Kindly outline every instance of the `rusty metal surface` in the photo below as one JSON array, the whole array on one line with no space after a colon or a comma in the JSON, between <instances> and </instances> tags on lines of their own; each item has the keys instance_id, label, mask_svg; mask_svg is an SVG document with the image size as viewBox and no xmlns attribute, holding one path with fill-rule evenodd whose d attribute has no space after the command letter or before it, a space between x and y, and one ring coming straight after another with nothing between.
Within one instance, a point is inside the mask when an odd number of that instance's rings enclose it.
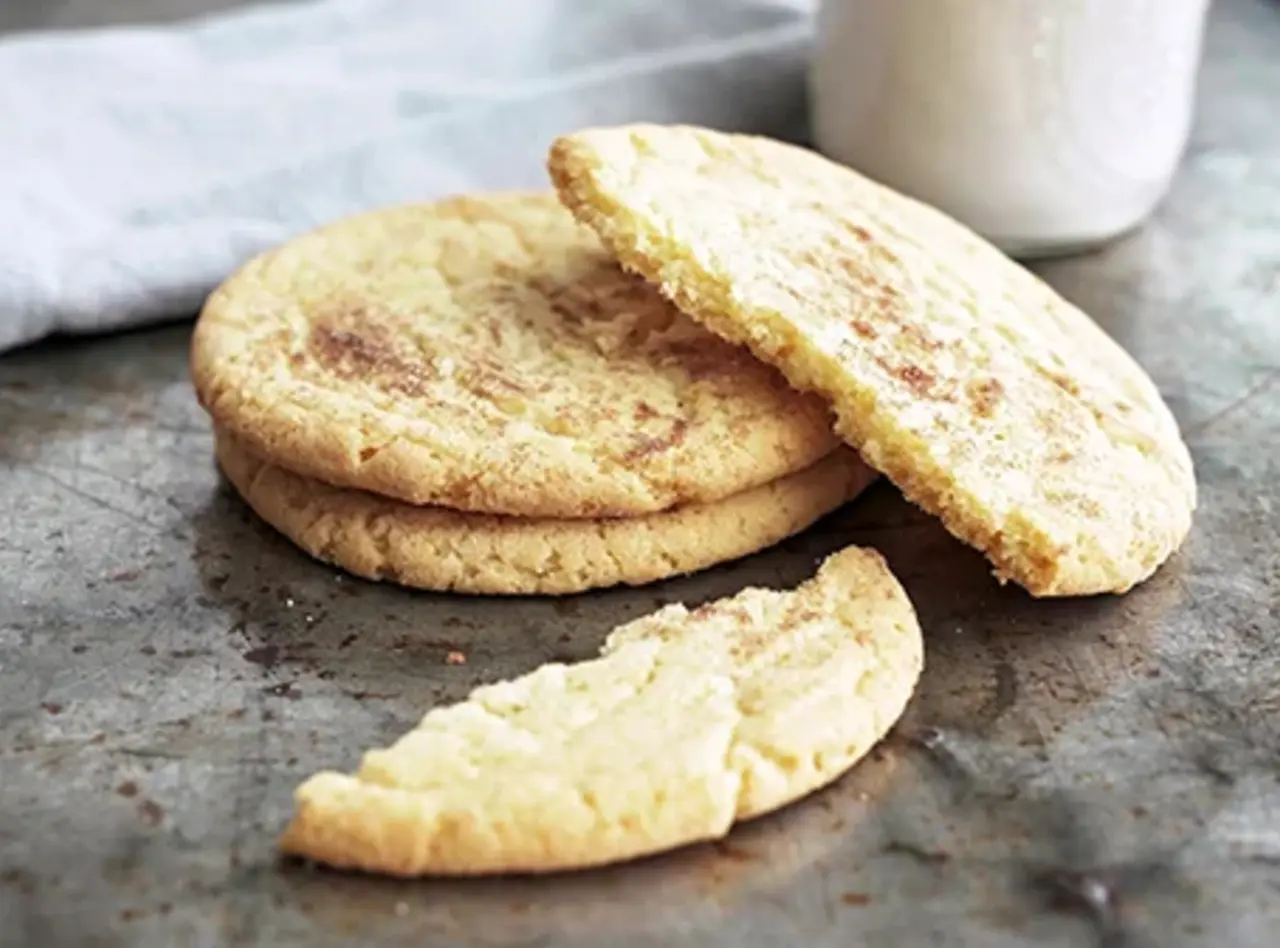
<instances>
[{"instance_id":1,"label":"rusty metal surface","mask_svg":"<svg viewBox=\"0 0 1280 948\"><path fill-rule=\"evenodd\" d=\"M1125 598L1039 603L991 581L982 562L883 486L801 538L729 568L645 589L550 601L489 601L421 595L347 579L305 558L251 518L214 475L209 430L186 381L186 326L33 349L0 359L0 945L603 945L1273 945L1280 923L1280 333L1280 10L1259 0L1219 0L1212 22L1196 137L1172 196L1150 226L1099 254L1043 265L1042 273L1091 312L1149 368L1187 431L1198 469L1203 504L1187 548L1151 582ZM791 584L808 575L820 554L852 541L883 549L916 602L928 637L928 667L905 721L877 754L828 790L712 844L604 871L538 880L395 883L278 864L270 848L298 781L316 768L353 766L360 750L395 738L430 705L549 659L591 655L609 626L671 600L704 600L752 583Z\"/></svg>"}]
</instances>

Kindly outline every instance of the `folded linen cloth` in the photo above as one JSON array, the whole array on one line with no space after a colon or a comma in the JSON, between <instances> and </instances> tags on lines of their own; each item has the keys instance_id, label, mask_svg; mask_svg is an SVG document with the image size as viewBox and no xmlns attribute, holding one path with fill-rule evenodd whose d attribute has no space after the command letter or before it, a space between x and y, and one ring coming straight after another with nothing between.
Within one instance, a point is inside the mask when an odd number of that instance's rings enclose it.
<instances>
[{"instance_id":1,"label":"folded linen cloth","mask_svg":"<svg viewBox=\"0 0 1280 948\"><path fill-rule=\"evenodd\" d=\"M210 289L247 256L323 222L365 208L468 190L548 186L543 159L553 136L583 125L630 121L689 122L797 139L804 135L805 60L812 26L808 0L468 0L464 3L406 3L401 0L316 0L252 8L175 26L13 35L0 45L0 351L54 334L104 331L193 315Z\"/></svg>"}]
</instances>

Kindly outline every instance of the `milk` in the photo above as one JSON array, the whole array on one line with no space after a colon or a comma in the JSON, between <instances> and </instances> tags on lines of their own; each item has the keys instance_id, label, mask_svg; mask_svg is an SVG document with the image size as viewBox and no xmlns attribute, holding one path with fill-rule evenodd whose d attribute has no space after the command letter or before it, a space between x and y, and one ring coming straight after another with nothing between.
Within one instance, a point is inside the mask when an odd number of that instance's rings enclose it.
<instances>
[{"instance_id":1,"label":"milk","mask_svg":"<svg viewBox=\"0 0 1280 948\"><path fill-rule=\"evenodd\" d=\"M1192 117L1207 0L822 0L811 77L811 120L817 148L832 158L952 214L1014 256L1040 256L1094 247L1142 223L1165 193L1184 150Z\"/></svg>"}]
</instances>

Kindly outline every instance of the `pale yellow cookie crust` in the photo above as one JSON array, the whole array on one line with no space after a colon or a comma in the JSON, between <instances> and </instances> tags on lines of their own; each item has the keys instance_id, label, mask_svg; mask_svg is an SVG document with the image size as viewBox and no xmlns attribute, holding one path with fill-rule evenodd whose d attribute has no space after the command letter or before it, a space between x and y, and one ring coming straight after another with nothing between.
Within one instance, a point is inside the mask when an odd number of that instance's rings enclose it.
<instances>
[{"instance_id":1,"label":"pale yellow cookie crust","mask_svg":"<svg viewBox=\"0 0 1280 948\"><path fill-rule=\"evenodd\" d=\"M191 373L200 401L218 425L241 439L260 456L327 483L376 492L402 501L480 512L559 518L640 515L684 504L713 502L811 466L838 445L824 401L792 390L779 373L680 314L641 279L622 272L589 229L577 224L550 192L489 194L386 209L330 224L249 261L208 298L191 340Z\"/></svg>"},{"instance_id":2,"label":"pale yellow cookie crust","mask_svg":"<svg viewBox=\"0 0 1280 948\"><path fill-rule=\"evenodd\" d=\"M583 130L554 142L547 166L564 204L596 231L625 267L646 277L685 313L783 370L794 385L832 400L840 435L917 504L939 517L953 534L987 553L999 576L1041 596L1122 592L1153 574L1188 534L1197 496L1191 458L1169 409L1143 369L1093 321L1032 274L946 216L801 148L769 140L690 127L639 126Z\"/></svg>"},{"instance_id":3,"label":"pale yellow cookie crust","mask_svg":"<svg viewBox=\"0 0 1280 948\"><path fill-rule=\"evenodd\" d=\"M477 688L464 703L430 710L417 727L389 748L367 752L356 775L324 772L309 778L295 793L296 813L279 840L280 850L338 867L399 876L553 872L626 860L726 835L733 824L779 808L833 781L863 757L900 719L924 664L920 629L909 599L877 553L850 547L828 558L814 578L791 593L752 589L690 611L676 604L620 627L610 635L598 659L568 666L550 663L518 679Z\"/></svg>"},{"instance_id":4,"label":"pale yellow cookie crust","mask_svg":"<svg viewBox=\"0 0 1280 948\"><path fill-rule=\"evenodd\" d=\"M359 576L432 591L492 595L559 595L618 585L638 586L701 570L760 551L804 529L861 493L878 476L848 448L841 448L805 470L712 504L686 506L641 517L600 520L557 520L503 517L408 505L370 493L332 487L257 459L232 436L221 434L217 440L217 461L230 482L259 516L310 555Z\"/></svg>"}]
</instances>

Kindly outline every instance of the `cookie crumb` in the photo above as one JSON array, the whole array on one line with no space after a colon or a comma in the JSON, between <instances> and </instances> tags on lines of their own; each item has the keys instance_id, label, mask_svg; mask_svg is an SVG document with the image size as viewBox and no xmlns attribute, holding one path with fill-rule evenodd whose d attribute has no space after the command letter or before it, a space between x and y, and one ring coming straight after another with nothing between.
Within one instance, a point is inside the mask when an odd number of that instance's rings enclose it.
<instances>
[{"instance_id":1,"label":"cookie crumb","mask_svg":"<svg viewBox=\"0 0 1280 948\"><path fill-rule=\"evenodd\" d=\"M452 650L446 654L446 663L450 665L464 665L467 661L467 657L463 652Z\"/></svg>"}]
</instances>

